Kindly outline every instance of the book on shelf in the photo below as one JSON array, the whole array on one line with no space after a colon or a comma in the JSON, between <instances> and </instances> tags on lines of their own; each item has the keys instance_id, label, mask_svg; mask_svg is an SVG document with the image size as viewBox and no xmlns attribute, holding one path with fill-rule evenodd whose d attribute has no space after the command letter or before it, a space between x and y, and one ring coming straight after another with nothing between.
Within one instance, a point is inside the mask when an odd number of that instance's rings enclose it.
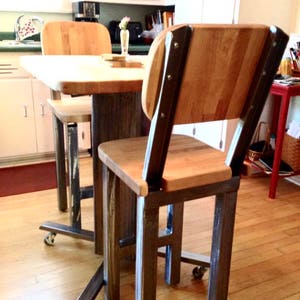
<instances>
[{"instance_id":1,"label":"book on shelf","mask_svg":"<svg viewBox=\"0 0 300 300\"><path fill-rule=\"evenodd\" d=\"M149 31L150 30L154 28L156 24L157 25L162 24L164 29L169 27L173 25L174 23L174 12L170 11L165 11L157 10L152 14L146 15L145 18L145 29Z\"/></svg>"},{"instance_id":2,"label":"book on shelf","mask_svg":"<svg viewBox=\"0 0 300 300\"><path fill-rule=\"evenodd\" d=\"M163 21L164 28L167 28L173 25L173 23L174 13L169 11L165 11L162 13Z\"/></svg>"},{"instance_id":3,"label":"book on shelf","mask_svg":"<svg viewBox=\"0 0 300 300\"><path fill-rule=\"evenodd\" d=\"M269 155L271 156L264 156L260 158L259 159L259 160L255 162L258 165L264 169L262 170L267 170L264 172L268 173L268 172L272 173L274 157L274 155ZM281 176L286 176L294 174L294 171L288 164L281 160L280 162L278 175L279 174Z\"/></svg>"},{"instance_id":4,"label":"book on shelf","mask_svg":"<svg viewBox=\"0 0 300 300\"><path fill-rule=\"evenodd\" d=\"M268 167L263 164L263 163L258 160L254 160L256 161L251 161L251 166L255 167L259 167L257 168L261 170L265 173L268 174L268 175L272 173L272 170Z\"/></svg>"}]
</instances>

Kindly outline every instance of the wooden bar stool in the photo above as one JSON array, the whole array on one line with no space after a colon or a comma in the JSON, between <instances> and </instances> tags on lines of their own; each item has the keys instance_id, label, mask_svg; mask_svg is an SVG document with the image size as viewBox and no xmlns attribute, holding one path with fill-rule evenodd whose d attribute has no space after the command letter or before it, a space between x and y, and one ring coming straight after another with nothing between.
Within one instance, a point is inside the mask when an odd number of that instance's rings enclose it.
<instances>
[{"instance_id":1,"label":"wooden bar stool","mask_svg":"<svg viewBox=\"0 0 300 300\"><path fill-rule=\"evenodd\" d=\"M70 226L49 222L42 224L39 228L51 232L44 238L47 244L53 244L56 233L64 234L92 241L94 238L93 232L81 229L81 221L80 200L93 197L93 187L80 187L79 174L78 132L77 127L78 123L91 121L91 96L76 96L67 98L52 90L51 97L48 101L53 113L53 120L55 135L56 158L59 210L66 211L67 207L65 152L66 147L68 167L69 197ZM45 24L42 31L42 51L44 55L100 55L104 53L111 53L111 44L109 32L105 26L100 23L64 21L60 22L54 21ZM64 127L66 127L66 144L64 137Z\"/></svg>"},{"instance_id":2,"label":"wooden bar stool","mask_svg":"<svg viewBox=\"0 0 300 300\"><path fill-rule=\"evenodd\" d=\"M101 144L98 149L99 157L103 163L104 188L103 192L104 244L104 277L105 299L120 299L120 260L123 250L120 244L120 181L124 182L136 195L137 211L135 299L156 299L156 271L158 248L165 247L166 265L165 273L167 284L177 284L180 279L180 260L210 267L208 299L227 299L237 196L242 164L287 42L289 37L278 28L259 25L209 25L191 24L171 27L163 32L154 40L149 53L149 62L143 84L142 97L143 108L151 123L149 136L110 141ZM209 258L202 261L201 256L185 254L182 250L182 236L183 210L185 201L206 197L215 195L215 206L211 253ZM239 118L238 126L228 154L218 151L191 137L171 134L173 125ZM168 206L169 212L166 229L163 234L159 233L159 209L163 206Z\"/></svg>"}]
</instances>

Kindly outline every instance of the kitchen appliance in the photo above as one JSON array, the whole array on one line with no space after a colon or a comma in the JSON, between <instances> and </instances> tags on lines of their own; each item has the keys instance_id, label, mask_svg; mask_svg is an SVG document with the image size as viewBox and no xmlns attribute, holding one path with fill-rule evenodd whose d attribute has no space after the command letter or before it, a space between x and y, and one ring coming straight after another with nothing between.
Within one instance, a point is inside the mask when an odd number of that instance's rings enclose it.
<instances>
[{"instance_id":1,"label":"kitchen appliance","mask_svg":"<svg viewBox=\"0 0 300 300\"><path fill-rule=\"evenodd\" d=\"M72 11L73 19L74 21L93 22L99 22L100 14L100 4L99 2L91 1L78 1L76 2L72 2Z\"/></svg>"},{"instance_id":2,"label":"kitchen appliance","mask_svg":"<svg viewBox=\"0 0 300 300\"><path fill-rule=\"evenodd\" d=\"M142 23L140 22L134 22L130 21L127 26L127 28L129 31L129 43L132 44L143 44L143 39L141 35L143 31ZM117 21L113 20L109 22L108 27L109 30L112 43L120 43L120 30L119 25L120 21Z\"/></svg>"}]
</instances>

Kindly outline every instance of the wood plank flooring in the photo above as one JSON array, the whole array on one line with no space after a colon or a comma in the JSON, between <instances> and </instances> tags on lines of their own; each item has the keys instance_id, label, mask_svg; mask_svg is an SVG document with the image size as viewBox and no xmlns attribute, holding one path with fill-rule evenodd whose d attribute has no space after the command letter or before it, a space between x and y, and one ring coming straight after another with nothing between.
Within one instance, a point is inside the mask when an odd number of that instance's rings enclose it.
<instances>
[{"instance_id":1,"label":"wood plank flooring","mask_svg":"<svg viewBox=\"0 0 300 300\"><path fill-rule=\"evenodd\" d=\"M1 236L0 247L0 299L72 300L76 299L102 260L101 256L94 255L93 243L60 235L56 236L54 247L47 246L42 242L46 232L37 229L42 222L48 220L68 224L68 213L57 212L56 189L42 191L0 198L0 232ZM286 299L293 300L300 299L300 187L283 180L279 182L277 199L271 201L268 197L269 177L242 179L237 210L230 283L229 299ZM210 238L214 200L210 197L188 203L185 207L184 244L185 250L208 254L210 250ZM193 279L191 273L194 266L182 263L181 283L175 287L165 286L163 279L163 259L159 258L158 267L158 281L157 300L206 299L208 271L201 281ZM134 299L134 267L124 263L124 269L121 278L122 289L121 299ZM82 217L84 229L93 229L93 203L91 198L82 202ZM86 158L81 160L81 184L91 184L91 160ZM100 293L97 299L102 299L104 294ZM163 220L164 211L160 213Z\"/></svg>"}]
</instances>

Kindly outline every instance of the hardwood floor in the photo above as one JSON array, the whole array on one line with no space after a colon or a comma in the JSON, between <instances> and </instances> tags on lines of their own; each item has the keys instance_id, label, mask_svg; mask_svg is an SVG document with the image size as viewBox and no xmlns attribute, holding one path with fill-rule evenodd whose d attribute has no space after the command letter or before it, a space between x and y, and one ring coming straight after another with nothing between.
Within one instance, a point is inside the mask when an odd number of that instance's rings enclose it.
<instances>
[{"instance_id":1,"label":"hardwood floor","mask_svg":"<svg viewBox=\"0 0 300 300\"><path fill-rule=\"evenodd\" d=\"M93 243L75 239L58 234L53 247L46 246L43 241L46 232L37 229L43 221L49 220L68 224L68 214L57 212L56 189L0 198L1 241L0 254L0 299L60 299L67 300L76 299L100 263L103 257L94 255ZM237 210L229 293L229 299L300 299L300 187L283 180L279 182L277 199L271 201L268 197L269 178L242 178ZM184 249L208 254L210 250L210 236L214 199L206 198L188 203L185 208ZM159 258L158 267L158 284L157 299L206 299L208 271L201 281L193 279L191 273L194 266L182 264L181 283L175 287L165 286L163 279L163 259ZM121 299L134 299L134 267L125 264L121 279L122 286ZM92 198L82 201L82 217L84 229L93 229L93 207ZM81 161L81 179L83 184L91 184L91 160L86 158ZM96 299L102 299L102 292Z\"/></svg>"}]
</instances>

